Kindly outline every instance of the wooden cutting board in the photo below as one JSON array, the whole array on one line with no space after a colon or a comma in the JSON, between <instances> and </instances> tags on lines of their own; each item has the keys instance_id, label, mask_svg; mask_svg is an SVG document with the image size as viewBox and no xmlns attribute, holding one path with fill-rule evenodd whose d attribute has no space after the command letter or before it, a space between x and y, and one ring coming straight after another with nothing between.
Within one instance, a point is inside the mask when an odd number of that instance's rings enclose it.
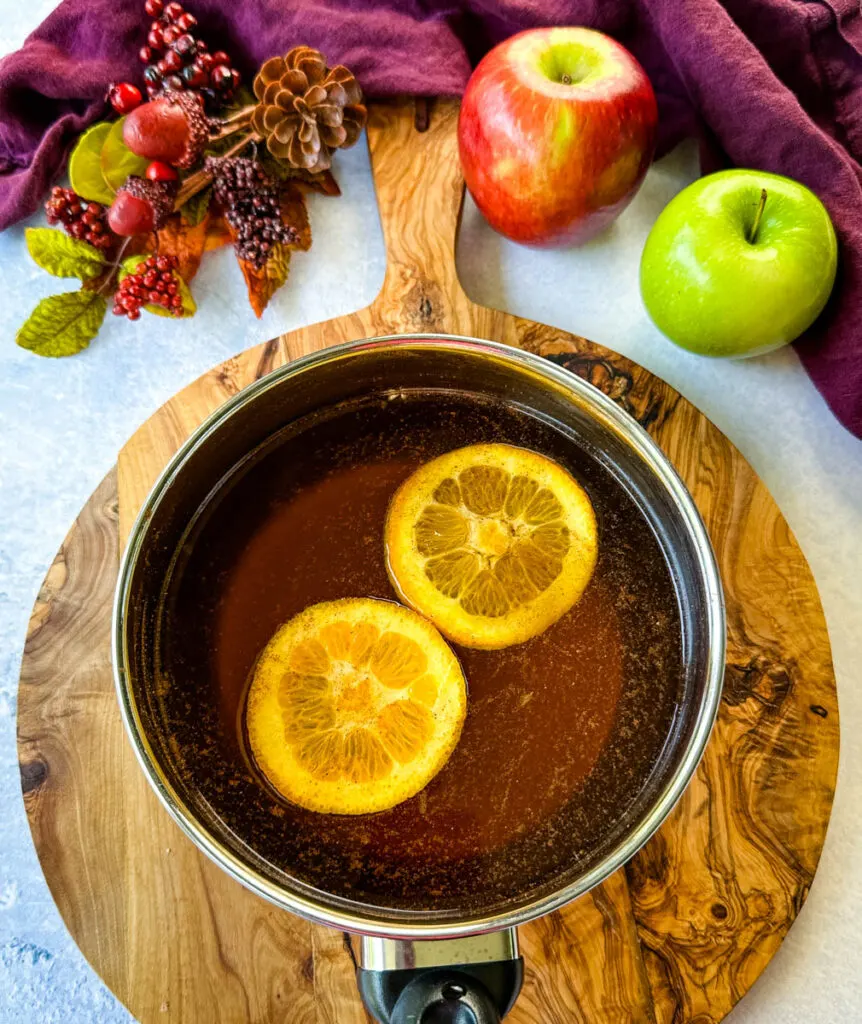
<instances>
[{"instance_id":1,"label":"wooden cutting board","mask_svg":"<svg viewBox=\"0 0 862 1024\"><path fill-rule=\"evenodd\" d=\"M18 700L19 755L25 803L38 855L54 898L79 947L118 998L144 1023L360 1024L365 1018L354 987L351 941L338 932L310 925L253 897L203 857L177 829L151 793L123 732L112 683L109 644L111 603L120 549L142 500L169 457L204 417L240 388L291 358L342 340L396 332L435 331L475 335L529 348L573 370L613 397L652 434L680 471L701 510L716 549L726 590L729 633L725 691L717 726L697 775L667 824L627 867L571 906L520 930L528 975L511 1024L707 1024L721 1020L763 971L804 903L821 853L833 797L838 755L838 706L827 633L814 580L792 534L762 482L728 440L678 393L637 365L580 337L472 304L456 281L454 246L463 189L455 142L456 102L438 102L426 131L417 131L410 102L373 107L368 135L389 263L379 298L362 311L281 336L219 365L168 402L127 442L113 471L86 504L45 580L30 624Z\"/></svg>"}]
</instances>

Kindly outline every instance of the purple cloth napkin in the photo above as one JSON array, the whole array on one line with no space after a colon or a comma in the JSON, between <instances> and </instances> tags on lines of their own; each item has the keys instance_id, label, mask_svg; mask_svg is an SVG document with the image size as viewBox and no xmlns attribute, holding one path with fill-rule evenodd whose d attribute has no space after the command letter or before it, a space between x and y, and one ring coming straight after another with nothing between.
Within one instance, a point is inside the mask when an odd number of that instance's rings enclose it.
<instances>
[{"instance_id":1,"label":"purple cloth napkin","mask_svg":"<svg viewBox=\"0 0 862 1024\"><path fill-rule=\"evenodd\" d=\"M461 94L473 65L490 46L516 31L535 26L577 24L602 29L630 48L644 65L656 89L660 109L659 155L690 134L700 139L705 171L728 165L769 170L802 181L822 198L834 221L841 244L839 279L826 311L795 346L812 379L842 424L862 437L862 30L860 0L581 0L282 0L185 0L211 46L228 49L246 76L267 58L301 42L321 49L331 62L350 65L369 96ZM140 79L137 53L149 29L141 0L65 0L17 52L0 61L0 230L36 210L79 131L103 114L106 82Z\"/></svg>"}]
</instances>

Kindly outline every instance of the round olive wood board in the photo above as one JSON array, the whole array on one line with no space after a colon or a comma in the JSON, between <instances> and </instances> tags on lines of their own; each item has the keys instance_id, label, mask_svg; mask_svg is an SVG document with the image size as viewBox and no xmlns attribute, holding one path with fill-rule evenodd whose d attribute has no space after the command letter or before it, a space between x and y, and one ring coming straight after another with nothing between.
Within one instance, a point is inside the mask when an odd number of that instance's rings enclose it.
<instances>
[{"instance_id":1,"label":"round olive wood board","mask_svg":"<svg viewBox=\"0 0 862 1024\"><path fill-rule=\"evenodd\" d=\"M368 135L388 258L384 288L369 308L284 335L217 366L166 404L129 440L112 471L82 510L46 578L31 619L19 690L18 731L22 787L35 845L50 889L76 942L109 987L141 1022L357 1024L366 1020L355 989L352 939L281 912L243 889L200 854L175 826L150 790L125 737L114 695L110 659L110 613L120 550L138 508L168 458L203 418L242 387L293 357L342 340L408 331L459 333L494 339L543 354L586 378L617 401L651 433L680 471L703 514L719 559L726 594L729 630L725 687L718 723L696 776L666 825L626 867L579 901L520 930L527 971L523 993L509 1019L514 1024L704 1024L721 1021L766 967L802 906L815 873L831 810L838 758L838 706L827 632L814 580L792 534L762 482L728 440L677 392L642 368L580 337L473 304L460 289L454 269L454 244L463 192L455 139L457 103L439 100L430 115L407 102L372 106Z\"/></svg>"}]
</instances>

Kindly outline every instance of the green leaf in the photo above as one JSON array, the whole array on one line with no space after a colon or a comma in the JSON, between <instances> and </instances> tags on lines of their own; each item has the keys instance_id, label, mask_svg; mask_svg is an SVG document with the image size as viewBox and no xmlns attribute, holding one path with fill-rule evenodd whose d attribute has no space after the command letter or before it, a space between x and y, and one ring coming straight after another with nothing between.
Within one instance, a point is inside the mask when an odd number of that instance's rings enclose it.
<instances>
[{"instance_id":1,"label":"green leaf","mask_svg":"<svg viewBox=\"0 0 862 1024\"><path fill-rule=\"evenodd\" d=\"M48 297L41 301L16 334L16 344L41 356L58 357L72 355L86 348L98 332L107 310L107 300L93 291L82 290Z\"/></svg>"},{"instance_id":2,"label":"green leaf","mask_svg":"<svg viewBox=\"0 0 862 1024\"><path fill-rule=\"evenodd\" d=\"M182 298L183 306L182 318L189 318L196 313L197 307L187 283L175 270L173 277L178 286L179 292ZM121 283L130 274L135 272L144 261L148 258L148 254L139 254L127 258L122 262L118 278ZM159 305L153 304L147 304L142 307L148 312L155 315L165 317L172 317L173 315L170 311Z\"/></svg>"},{"instance_id":3,"label":"green leaf","mask_svg":"<svg viewBox=\"0 0 862 1024\"><path fill-rule=\"evenodd\" d=\"M200 224L203 220L207 213L212 196L212 188L207 188L191 197L180 209L180 211L183 221L190 226L194 227Z\"/></svg>"},{"instance_id":4,"label":"green leaf","mask_svg":"<svg viewBox=\"0 0 862 1024\"><path fill-rule=\"evenodd\" d=\"M101 166L101 154L103 146L112 128L111 122L99 122L82 134L71 154L68 169L71 187L80 196L86 200L109 205L113 202L113 192L108 186L103 176Z\"/></svg>"},{"instance_id":5,"label":"green leaf","mask_svg":"<svg viewBox=\"0 0 862 1024\"><path fill-rule=\"evenodd\" d=\"M143 176L150 161L133 153L125 144L123 137L123 126L126 118L122 118L111 126L102 146L100 158L101 173L108 186L115 192L124 184L130 175ZM107 202L113 202L113 196Z\"/></svg>"},{"instance_id":6,"label":"green leaf","mask_svg":"<svg viewBox=\"0 0 862 1024\"><path fill-rule=\"evenodd\" d=\"M45 228L28 228L25 232L27 248L34 262L41 268L58 277L76 277L82 280L88 280L99 276L107 264L101 252L87 243L70 237L60 230Z\"/></svg>"},{"instance_id":7,"label":"green leaf","mask_svg":"<svg viewBox=\"0 0 862 1024\"><path fill-rule=\"evenodd\" d=\"M283 162L272 156L267 150L263 150L259 155L258 159L263 168L270 177L277 181L286 181L291 175L291 168Z\"/></svg>"},{"instance_id":8,"label":"green leaf","mask_svg":"<svg viewBox=\"0 0 862 1024\"><path fill-rule=\"evenodd\" d=\"M129 274L136 272L140 265L145 262L152 254L144 253L130 256L124 259L121 264L118 278L121 283Z\"/></svg>"},{"instance_id":9,"label":"green leaf","mask_svg":"<svg viewBox=\"0 0 862 1024\"><path fill-rule=\"evenodd\" d=\"M247 85L243 84L236 92L231 105L231 109L241 109L257 103L257 100L251 88Z\"/></svg>"},{"instance_id":10,"label":"green leaf","mask_svg":"<svg viewBox=\"0 0 862 1024\"><path fill-rule=\"evenodd\" d=\"M257 100L252 90L249 86L243 84L233 95L231 101L224 106L219 113L219 117L228 118L244 109L257 104Z\"/></svg>"}]
</instances>

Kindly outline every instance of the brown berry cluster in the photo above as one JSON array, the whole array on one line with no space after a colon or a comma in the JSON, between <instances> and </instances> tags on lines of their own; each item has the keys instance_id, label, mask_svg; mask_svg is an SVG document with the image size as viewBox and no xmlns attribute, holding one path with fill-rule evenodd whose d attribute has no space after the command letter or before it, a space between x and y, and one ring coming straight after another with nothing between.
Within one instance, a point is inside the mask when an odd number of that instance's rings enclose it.
<instances>
[{"instance_id":1,"label":"brown berry cluster","mask_svg":"<svg viewBox=\"0 0 862 1024\"><path fill-rule=\"evenodd\" d=\"M222 51L210 54L206 42L197 38L194 31L198 21L177 2L165 3L161 0L146 0L145 11L153 19L145 46L139 52L140 59L147 66L144 72L147 92L150 98L164 91L180 91L188 89L199 91L210 108L222 105L231 99L240 83L240 73L232 67L229 55Z\"/></svg>"},{"instance_id":2,"label":"brown berry cluster","mask_svg":"<svg viewBox=\"0 0 862 1024\"><path fill-rule=\"evenodd\" d=\"M151 255L137 268L136 272L127 276L121 283L114 297L113 313L119 316L126 315L130 321L139 319L141 306L148 304L161 305L174 316L181 316L183 312L182 298L175 274L178 264L176 257L164 255L159 256Z\"/></svg>"},{"instance_id":3,"label":"brown berry cluster","mask_svg":"<svg viewBox=\"0 0 862 1024\"><path fill-rule=\"evenodd\" d=\"M85 241L101 250L108 250L113 244L114 236L107 225L107 212L104 207L97 203L84 200L71 189L58 187L53 188L45 207L48 221L51 225L61 223L68 234L77 239Z\"/></svg>"},{"instance_id":4,"label":"brown berry cluster","mask_svg":"<svg viewBox=\"0 0 862 1024\"><path fill-rule=\"evenodd\" d=\"M281 216L278 189L259 163L249 158L236 157L224 159L207 158L205 167L213 176L215 201L224 209L226 220L235 233L235 249L238 257L257 267L263 266L271 256L273 247L278 244L291 244L298 236L293 228L284 224Z\"/></svg>"}]
</instances>

